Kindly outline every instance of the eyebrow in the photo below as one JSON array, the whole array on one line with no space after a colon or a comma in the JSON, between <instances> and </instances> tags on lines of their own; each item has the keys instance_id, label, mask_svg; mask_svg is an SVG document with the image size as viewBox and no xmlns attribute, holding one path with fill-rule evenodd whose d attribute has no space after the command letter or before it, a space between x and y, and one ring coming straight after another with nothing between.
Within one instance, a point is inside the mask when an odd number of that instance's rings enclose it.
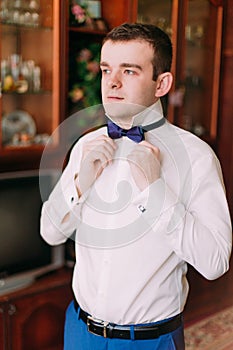
<instances>
[{"instance_id":1,"label":"eyebrow","mask_svg":"<svg viewBox=\"0 0 233 350\"><path fill-rule=\"evenodd\" d=\"M120 66L122 68L135 68L140 70L141 71L142 71L142 67L140 65L132 63L121 63ZM100 62L100 66L106 67L110 67L110 65L108 63L103 61L104 62Z\"/></svg>"}]
</instances>

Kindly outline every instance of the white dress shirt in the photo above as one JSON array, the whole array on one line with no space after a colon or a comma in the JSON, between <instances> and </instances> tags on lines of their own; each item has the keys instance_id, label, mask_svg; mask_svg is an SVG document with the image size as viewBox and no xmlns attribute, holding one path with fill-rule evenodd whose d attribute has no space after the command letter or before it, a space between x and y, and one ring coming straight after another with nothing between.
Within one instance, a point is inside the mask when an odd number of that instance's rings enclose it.
<instances>
[{"instance_id":1,"label":"white dress shirt","mask_svg":"<svg viewBox=\"0 0 233 350\"><path fill-rule=\"evenodd\" d=\"M127 155L134 147L142 147L125 137L115 140L118 146L113 163L107 166L91 188L79 198L75 186L74 179L79 172L83 144L101 134L108 134L105 126L82 137L75 145L72 151L69 162L53 192L43 206L41 220L41 234L46 241L53 245L63 243L76 229L76 262L73 275L73 291L81 308L97 318L119 324L146 323L165 319L182 312L188 295L188 284L186 279L187 263L193 265L195 269L208 279L216 279L228 270L232 241L231 223L225 195L220 165L214 153L207 144L192 134L166 122L163 126L146 133L145 137L147 141L159 147L161 154L161 177L142 192L137 188L130 171ZM147 125L163 117L160 100L150 110L135 117L132 125Z\"/></svg>"}]
</instances>

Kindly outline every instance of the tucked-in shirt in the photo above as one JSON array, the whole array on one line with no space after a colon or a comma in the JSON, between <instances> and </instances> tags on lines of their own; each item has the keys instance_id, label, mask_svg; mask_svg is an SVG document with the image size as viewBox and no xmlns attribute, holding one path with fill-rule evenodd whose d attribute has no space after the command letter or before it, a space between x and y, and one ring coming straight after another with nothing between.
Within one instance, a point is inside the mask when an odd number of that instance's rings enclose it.
<instances>
[{"instance_id":1,"label":"tucked-in shirt","mask_svg":"<svg viewBox=\"0 0 233 350\"><path fill-rule=\"evenodd\" d=\"M193 134L166 122L164 125L145 134L145 140L160 148L161 160L161 177L141 192L133 179L127 155L136 147L143 147L124 137L114 141L118 145L113 162L106 167L90 189L79 198L74 179L78 176L81 163L83 144L101 135L107 135L106 126L85 135L73 147L68 164L49 198L43 205L41 220L41 234L46 241L53 245L64 243L75 231L76 262L73 274L73 291L81 308L96 318L118 324L133 324L153 322L171 317L183 311L189 289L186 277L188 263L208 279L216 279L228 270L232 241L231 223L219 161L210 147ZM154 106L134 118L133 125L148 125L163 117L160 100Z\"/></svg>"}]
</instances>

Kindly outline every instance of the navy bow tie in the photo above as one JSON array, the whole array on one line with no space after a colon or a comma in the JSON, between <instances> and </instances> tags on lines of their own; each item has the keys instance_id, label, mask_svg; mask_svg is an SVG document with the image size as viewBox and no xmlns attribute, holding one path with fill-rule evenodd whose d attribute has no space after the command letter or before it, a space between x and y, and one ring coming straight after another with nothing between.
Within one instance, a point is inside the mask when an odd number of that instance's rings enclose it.
<instances>
[{"instance_id":1,"label":"navy bow tie","mask_svg":"<svg viewBox=\"0 0 233 350\"><path fill-rule=\"evenodd\" d=\"M114 123L110 121L108 121L108 135L113 139L117 139L123 137L121 136L126 136L132 140L138 143L142 141L144 138L144 132L142 129L142 127L138 126L133 127L130 129L129 130L123 129Z\"/></svg>"},{"instance_id":2,"label":"navy bow tie","mask_svg":"<svg viewBox=\"0 0 233 350\"><path fill-rule=\"evenodd\" d=\"M137 143L141 142L144 138L144 133L147 131L157 128L165 123L166 119L163 117L158 121L149 125L145 126L135 126L128 130L120 127L111 121L109 119L108 121L107 127L108 131L108 135L113 139L117 139L126 136L130 139Z\"/></svg>"}]
</instances>

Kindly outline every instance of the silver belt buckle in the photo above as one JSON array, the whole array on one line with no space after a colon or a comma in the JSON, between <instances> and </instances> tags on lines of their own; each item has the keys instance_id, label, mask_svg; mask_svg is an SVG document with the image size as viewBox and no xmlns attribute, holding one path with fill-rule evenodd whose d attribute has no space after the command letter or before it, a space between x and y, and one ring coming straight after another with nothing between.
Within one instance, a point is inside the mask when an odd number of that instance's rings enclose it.
<instances>
[{"instance_id":1,"label":"silver belt buckle","mask_svg":"<svg viewBox=\"0 0 233 350\"><path fill-rule=\"evenodd\" d=\"M109 323L110 322L108 322L98 319L95 318L90 315L88 315L87 318L87 326L88 332L96 335L99 335L95 333L90 330L91 321L95 323L101 325L99 326L103 326L103 337L106 338L107 338L107 327Z\"/></svg>"}]
</instances>

